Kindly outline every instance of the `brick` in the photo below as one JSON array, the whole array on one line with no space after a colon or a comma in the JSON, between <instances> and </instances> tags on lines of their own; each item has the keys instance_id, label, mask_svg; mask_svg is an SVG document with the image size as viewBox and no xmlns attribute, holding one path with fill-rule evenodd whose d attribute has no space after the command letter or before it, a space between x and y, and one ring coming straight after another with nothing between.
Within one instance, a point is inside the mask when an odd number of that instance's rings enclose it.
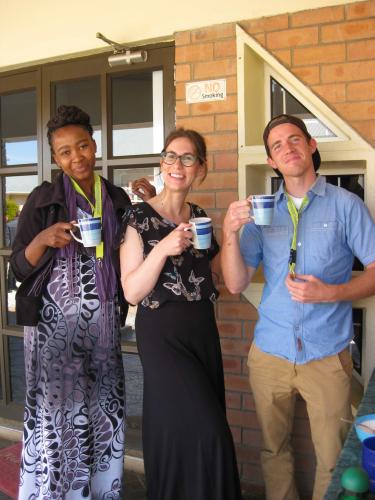
<instances>
[{"instance_id":1,"label":"brick","mask_svg":"<svg viewBox=\"0 0 375 500\"><path fill-rule=\"evenodd\" d=\"M186 99L185 84L185 82L177 82L175 86L175 94L176 100L182 100Z\"/></svg>"},{"instance_id":2,"label":"brick","mask_svg":"<svg viewBox=\"0 0 375 500\"><path fill-rule=\"evenodd\" d=\"M325 26L321 26L321 41L325 43L327 42L344 41L357 39L372 38L375 36L375 19L370 19L363 21L355 21Z\"/></svg>"},{"instance_id":3,"label":"brick","mask_svg":"<svg viewBox=\"0 0 375 500\"><path fill-rule=\"evenodd\" d=\"M237 80L236 76L226 77L226 87L227 95L230 94L237 94Z\"/></svg>"},{"instance_id":4,"label":"brick","mask_svg":"<svg viewBox=\"0 0 375 500\"><path fill-rule=\"evenodd\" d=\"M194 62L201 61L205 61L213 59L213 43L203 43L201 44L191 44L187 46L180 47L176 47L175 56L175 60L177 64L179 63Z\"/></svg>"},{"instance_id":5,"label":"brick","mask_svg":"<svg viewBox=\"0 0 375 500\"><path fill-rule=\"evenodd\" d=\"M189 81L191 78L191 68L190 64L179 64L177 65L176 66L176 81L178 82L185 81Z\"/></svg>"},{"instance_id":6,"label":"brick","mask_svg":"<svg viewBox=\"0 0 375 500\"><path fill-rule=\"evenodd\" d=\"M344 83L337 84L333 83L333 84L322 85L318 85L312 86L312 90L324 100L329 103L342 102L346 100L346 87Z\"/></svg>"},{"instance_id":7,"label":"brick","mask_svg":"<svg viewBox=\"0 0 375 500\"><path fill-rule=\"evenodd\" d=\"M375 86L373 80L368 80L370 81L351 83L347 85L347 101L375 100Z\"/></svg>"},{"instance_id":8,"label":"brick","mask_svg":"<svg viewBox=\"0 0 375 500\"><path fill-rule=\"evenodd\" d=\"M222 283L218 289L220 293L220 300L233 302L237 302L240 298L240 295L238 294L230 294L229 292L223 283ZM241 331L240 331L238 336L241 337Z\"/></svg>"},{"instance_id":9,"label":"brick","mask_svg":"<svg viewBox=\"0 0 375 500\"><path fill-rule=\"evenodd\" d=\"M227 390L238 391L242 393L245 392L249 392L250 390L248 379L249 378L242 375L232 374L226 374L224 375L225 381L225 386ZM233 424L236 425L235 421Z\"/></svg>"},{"instance_id":10,"label":"brick","mask_svg":"<svg viewBox=\"0 0 375 500\"><path fill-rule=\"evenodd\" d=\"M375 61L373 61L356 62L341 64L335 64L324 66L323 65L321 75L322 83L339 82L350 82L362 80L369 80L375 78Z\"/></svg>"},{"instance_id":11,"label":"brick","mask_svg":"<svg viewBox=\"0 0 375 500\"><path fill-rule=\"evenodd\" d=\"M240 374L241 372L241 363L240 359L233 357L223 356L223 365L225 373L235 373ZM236 407L240 409L240 406Z\"/></svg>"},{"instance_id":12,"label":"brick","mask_svg":"<svg viewBox=\"0 0 375 500\"><path fill-rule=\"evenodd\" d=\"M179 127L181 126L187 129L192 129L197 131L203 134L210 133L214 131L214 116L206 115L208 116L201 116L187 117L177 120L177 126Z\"/></svg>"},{"instance_id":13,"label":"brick","mask_svg":"<svg viewBox=\"0 0 375 500\"><path fill-rule=\"evenodd\" d=\"M346 57L346 49L345 44L320 45L315 47L302 48L298 48L294 49L293 54L293 64L297 66L312 64L332 63L337 62L341 62L345 61Z\"/></svg>"},{"instance_id":14,"label":"brick","mask_svg":"<svg viewBox=\"0 0 375 500\"><path fill-rule=\"evenodd\" d=\"M222 192L218 191L214 194L216 194L216 206L219 208L224 208L225 210L229 207L230 203L231 203L238 200L238 196L237 192L230 191L226 191Z\"/></svg>"},{"instance_id":15,"label":"brick","mask_svg":"<svg viewBox=\"0 0 375 500\"><path fill-rule=\"evenodd\" d=\"M231 427L230 429L232 434L234 443L236 444L236 443L240 444L242 441L242 429L239 427Z\"/></svg>"},{"instance_id":16,"label":"brick","mask_svg":"<svg viewBox=\"0 0 375 500\"><path fill-rule=\"evenodd\" d=\"M337 103L336 108L339 112L349 123L353 120L368 120L372 119L375 115L375 102L365 101L366 102L350 103Z\"/></svg>"},{"instance_id":17,"label":"brick","mask_svg":"<svg viewBox=\"0 0 375 500\"><path fill-rule=\"evenodd\" d=\"M218 323L217 321L220 336L224 338L241 338L241 333L242 327L240 322L226 321L218 320Z\"/></svg>"},{"instance_id":18,"label":"brick","mask_svg":"<svg viewBox=\"0 0 375 500\"><path fill-rule=\"evenodd\" d=\"M289 21L288 14L279 15L270 17L263 17L258 19L252 20L243 20L239 23L242 28L248 33L253 35L257 33L288 29L289 25Z\"/></svg>"},{"instance_id":19,"label":"brick","mask_svg":"<svg viewBox=\"0 0 375 500\"><path fill-rule=\"evenodd\" d=\"M293 14L290 16L291 26L294 27L298 27L312 25L317 25L326 23L331 22L336 22L344 20L344 10L343 6L337 6L335 7L328 7L317 9L301 11Z\"/></svg>"},{"instance_id":20,"label":"brick","mask_svg":"<svg viewBox=\"0 0 375 500\"><path fill-rule=\"evenodd\" d=\"M216 171L215 173L209 173L207 177L204 182L198 189L210 190L223 189L233 188L237 186L237 178L232 175L232 174L224 172L220 172ZM221 214L218 215L221 221L222 216Z\"/></svg>"},{"instance_id":21,"label":"brick","mask_svg":"<svg viewBox=\"0 0 375 500\"><path fill-rule=\"evenodd\" d=\"M237 152L235 153L229 152L231 153L222 152L221 153L215 154L214 157L214 168L217 170L236 170L237 172L238 166L238 156Z\"/></svg>"},{"instance_id":22,"label":"brick","mask_svg":"<svg viewBox=\"0 0 375 500\"><path fill-rule=\"evenodd\" d=\"M191 36L192 43L204 41L215 40L223 38L231 37L235 36L235 23L226 23L222 24L213 26L192 31Z\"/></svg>"},{"instance_id":23,"label":"brick","mask_svg":"<svg viewBox=\"0 0 375 500\"><path fill-rule=\"evenodd\" d=\"M229 355L247 356L250 346L250 342L243 340L234 339L229 339L221 338L221 345L222 353Z\"/></svg>"},{"instance_id":24,"label":"brick","mask_svg":"<svg viewBox=\"0 0 375 500\"><path fill-rule=\"evenodd\" d=\"M259 34L254 35L255 40L261 45L264 47L266 46L266 35L263 33Z\"/></svg>"},{"instance_id":25,"label":"brick","mask_svg":"<svg viewBox=\"0 0 375 500\"><path fill-rule=\"evenodd\" d=\"M243 337L252 340L254 335L254 331L256 323L256 321L258 317L257 309L251 303L250 305L254 310L254 314L256 315L256 319L252 321L250 321L244 322L243 331Z\"/></svg>"},{"instance_id":26,"label":"brick","mask_svg":"<svg viewBox=\"0 0 375 500\"><path fill-rule=\"evenodd\" d=\"M347 19L354 19L370 17L375 17L375 2L372 0L369 1L359 2L358 3L350 4L346 6Z\"/></svg>"},{"instance_id":27,"label":"brick","mask_svg":"<svg viewBox=\"0 0 375 500\"><path fill-rule=\"evenodd\" d=\"M190 104L186 104L186 102L184 101L176 101L176 118L178 118L191 115L190 114Z\"/></svg>"},{"instance_id":28,"label":"brick","mask_svg":"<svg viewBox=\"0 0 375 500\"><path fill-rule=\"evenodd\" d=\"M257 312L255 308L249 304L241 303L231 304L233 303L223 303L219 304L218 313L220 319L235 319L252 320L257 318Z\"/></svg>"},{"instance_id":29,"label":"brick","mask_svg":"<svg viewBox=\"0 0 375 500\"><path fill-rule=\"evenodd\" d=\"M366 40L357 42L347 43L347 53L348 61L360 60L371 59L375 59L375 39Z\"/></svg>"},{"instance_id":30,"label":"brick","mask_svg":"<svg viewBox=\"0 0 375 500\"><path fill-rule=\"evenodd\" d=\"M215 208L215 197L214 193L193 192L189 194L189 201L198 205L204 208L205 209Z\"/></svg>"},{"instance_id":31,"label":"brick","mask_svg":"<svg viewBox=\"0 0 375 500\"><path fill-rule=\"evenodd\" d=\"M206 139L207 147L210 151L231 150L236 149L237 145L237 131L234 133L222 133L218 134L218 133L214 134L206 135Z\"/></svg>"},{"instance_id":32,"label":"brick","mask_svg":"<svg viewBox=\"0 0 375 500\"><path fill-rule=\"evenodd\" d=\"M296 28L283 31L268 33L266 37L266 44L268 49L278 49L317 44L318 42L318 27L311 27L309 28Z\"/></svg>"},{"instance_id":33,"label":"brick","mask_svg":"<svg viewBox=\"0 0 375 500\"><path fill-rule=\"evenodd\" d=\"M175 43L176 47L183 45L187 45L191 43L191 34L190 30L188 31L176 32L174 36L175 38Z\"/></svg>"},{"instance_id":34,"label":"brick","mask_svg":"<svg viewBox=\"0 0 375 500\"><path fill-rule=\"evenodd\" d=\"M231 96L227 96L227 99L222 101L216 101L197 103L191 104L192 108L191 109L193 115L204 115L209 114L220 113L237 112L237 96L233 95L229 95Z\"/></svg>"},{"instance_id":35,"label":"brick","mask_svg":"<svg viewBox=\"0 0 375 500\"><path fill-rule=\"evenodd\" d=\"M261 449L263 442L262 435L260 429L243 429L242 434L242 443L257 447Z\"/></svg>"},{"instance_id":36,"label":"brick","mask_svg":"<svg viewBox=\"0 0 375 500\"><path fill-rule=\"evenodd\" d=\"M279 50L275 50L273 51L273 55L283 64L288 67L292 66L291 65L291 50L289 49L283 49Z\"/></svg>"},{"instance_id":37,"label":"brick","mask_svg":"<svg viewBox=\"0 0 375 500\"><path fill-rule=\"evenodd\" d=\"M360 121L351 121L351 126L353 126L362 137L366 140L375 148L375 120L373 119L374 120Z\"/></svg>"},{"instance_id":38,"label":"brick","mask_svg":"<svg viewBox=\"0 0 375 500\"><path fill-rule=\"evenodd\" d=\"M256 483L257 487L264 486L264 482L262 470L260 465L252 464L243 464L242 468L242 472L241 483L247 480L248 487L252 494L254 493L254 488L253 484ZM264 492L258 490L259 496L260 494L259 498L265 498ZM258 460L260 460L260 456L259 458Z\"/></svg>"},{"instance_id":39,"label":"brick","mask_svg":"<svg viewBox=\"0 0 375 500\"><path fill-rule=\"evenodd\" d=\"M306 67L302 67L294 68L292 69L293 73L302 81L307 84L312 85L320 83L320 75L319 66L307 66L309 67L304 66Z\"/></svg>"},{"instance_id":40,"label":"brick","mask_svg":"<svg viewBox=\"0 0 375 500\"><path fill-rule=\"evenodd\" d=\"M251 428L257 425L257 421L256 416L254 412L245 412L233 409L229 409L227 412L227 417L230 425L236 425L247 428ZM234 375L230 377L235 377Z\"/></svg>"},{"instance_id":41,"label":"brick","mask_svg":"<svg viewBox=\"0 0 375 500\"><path fill-rule=\"evenodd\" d=\"M251 393L249 393L243 395L242 408L243 410L250 411L255 411L255 404L253 396Z\"/></svg>"},{"instance_id":42,"label":"brick","mask_svg":"<svg viewBox=\"0 0 375 500\"><path fill-rule=\"evenodd\" d=\"M194 73L193 75L195 80L205 79L220 78L236 74L236 58L232 58L205 62L199 62L194 65Z\"/></svg>"},{"instance_id":43,"label":"brick","mask_svg":"<svg viewBox=\"0 0 375 500\"><path fill-rule=\"evenodd\" d=\"M230 131L232 130L237 132L238 126L238 117L237 113L233 113L231 114L224 114L216 115L215 118L215 130L220 132L223 131Z\"/></svg>"},{"instance_id":44,"label":"brick","mask_svg":"<svg viewBox=\"0 0 375 500\"><path fill-rule=\"evenodd\" d=\"M237 458L240 462L244 462L249 463L257 462L259 458L259 449L255 447L249 446L250 447L236 445L236 454Z\"/></svg>"},{"instance_id":45,"label":"brick","mask_svg":"<svg viewBox=\"0 0 375 500\"><path fill-rule=\"evenodd\" d=\"M236 55L236 41L235 39L232 39L228 40L220 40L215 42L214 45L214 57L217 58L235 57Z\"/></svg>"}]
</instances>

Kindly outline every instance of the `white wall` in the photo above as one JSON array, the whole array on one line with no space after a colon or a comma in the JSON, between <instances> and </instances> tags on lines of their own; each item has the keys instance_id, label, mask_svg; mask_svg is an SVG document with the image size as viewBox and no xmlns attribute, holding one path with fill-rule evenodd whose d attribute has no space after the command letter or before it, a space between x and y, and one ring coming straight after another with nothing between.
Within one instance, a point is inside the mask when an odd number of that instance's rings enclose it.
<instances>
[{"instance_id":1,"label":"white wall","mask_svg":"<svg viewBox=\"0 0 375 500\"><path fill-rule=\"evenodd\" d=\"M227 0L190 0L186 2L179 0L145 0L141 2L126 0L66 0L58 2L49 0L0 0L0 71L6 70L13 66L51 58L58 58L64 55L105 47L103 43L94 36L99 31L112 40L129 43L173 35L177 31L208 26L216 24L315 8L352 2L353 0L268 0L235 0L231 2Z\"/></svg>"}]
</instances>

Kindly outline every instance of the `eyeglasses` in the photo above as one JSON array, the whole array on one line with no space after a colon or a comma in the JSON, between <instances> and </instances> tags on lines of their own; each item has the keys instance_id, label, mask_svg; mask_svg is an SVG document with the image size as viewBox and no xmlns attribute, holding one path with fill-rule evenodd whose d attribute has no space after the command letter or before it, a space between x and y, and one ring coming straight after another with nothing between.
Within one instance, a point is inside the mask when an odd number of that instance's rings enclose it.
<instances>
[{"instance_id":1,"label":"eyeglasses","mask_svg":"<svg viewBox=\"0 0 375 500\"><path fill-rule=\"evenodd\" d=\"M197 156L192 154L188 153L181 155L177 155L173 152L167 152L163 151L160 155L164 163L168 165L172 165L179 159L184 166L186 167L190 167L194 165L198 158Z\"/></svg>"}]
</instances>

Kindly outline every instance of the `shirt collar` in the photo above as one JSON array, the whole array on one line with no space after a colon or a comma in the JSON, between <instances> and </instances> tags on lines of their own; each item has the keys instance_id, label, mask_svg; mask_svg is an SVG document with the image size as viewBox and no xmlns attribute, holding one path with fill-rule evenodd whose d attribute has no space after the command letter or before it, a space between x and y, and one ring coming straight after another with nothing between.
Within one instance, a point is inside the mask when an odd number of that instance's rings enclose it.
<instances>
[{"instance_id":1,"label":"shirt collar","mask_svg":"<svg viewBox=\"0 0 375 500\"><path fill-rule=\"evenodd\" d=\"M318 196L324 196L326 191L326 186L327 182L325 177L320 175L318 175L316 180L314 183L310 188L307 194L312 193ZM275 194L275 201L277 202L285 196L285 192L284 188L285 184L283 180L279 188Z\"/></svg>"}]
</instances>

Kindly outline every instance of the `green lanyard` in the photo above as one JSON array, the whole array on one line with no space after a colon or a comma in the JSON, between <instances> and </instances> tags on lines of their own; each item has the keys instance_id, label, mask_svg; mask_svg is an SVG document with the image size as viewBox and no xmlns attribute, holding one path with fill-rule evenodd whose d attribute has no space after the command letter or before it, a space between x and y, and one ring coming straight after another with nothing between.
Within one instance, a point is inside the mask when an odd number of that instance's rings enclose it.
<instances>
[{"instance_id":1,"label":"green lanyard","mask_svg":"<svg viewBox=\"0 0 375 500\"><path fill-rule=\"evenodd\" d=\"M287 193L286 193L288 201L287 204L288 210L292 220L293 226L293 237L290 250L289 265L289 270L291 274L295 274L296 260L297 250L296 252L297 242L297 231L299 220L300 215L307 204L308 204L309 200L307 196L304 197L301 206L298 211L293 201Z\"/></svg>"},{"instance_id":2,"label":"green lanyard","mask_svg":"<svg viewBox=\"0 0 375 500\"><path fill-rule=\"evenodd\" d=\"M77 192L85 198L89 204L92 210L93 217L100 217L102 223L102 205L101 182L100 175L94 174L94 181L95 179L94 188L95 205L94 206L82 189L76 181L71 177L70 178L73 186L76 192ZM101 243L96 246L96 259L102 259L104 255L104 243L102 240Z\"/></svg>"}]
</instances>

